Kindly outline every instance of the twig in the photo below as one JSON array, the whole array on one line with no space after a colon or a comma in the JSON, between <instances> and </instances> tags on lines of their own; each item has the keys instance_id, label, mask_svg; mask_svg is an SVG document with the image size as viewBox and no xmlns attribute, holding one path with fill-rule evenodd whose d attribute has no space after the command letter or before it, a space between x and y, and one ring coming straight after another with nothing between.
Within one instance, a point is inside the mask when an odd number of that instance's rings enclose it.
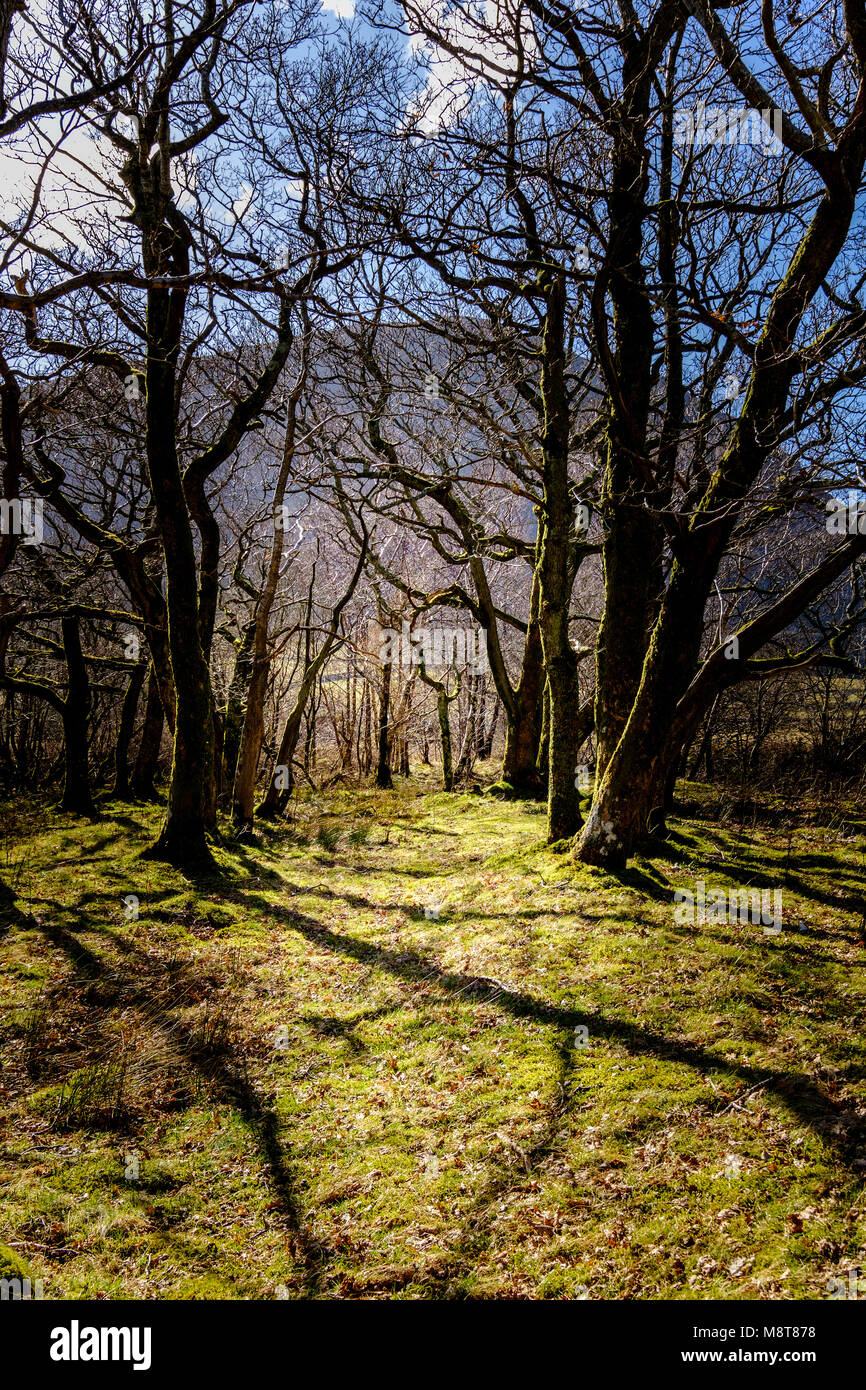
<instances>
[{"instance_id":1,"label":"twig","mask_svg":"<svg viewBox=\"0 0 866 1390\"><path fill-rule=\"evenodd\" d=\"M757 1083L735 1098L717 1114L724 1114L734 1108L739 1108L739 1103L750 1095L755 1093L768 1085L770 1078L768 1078L763 1081Z\"/></svg>"},{"instance_id":2,"label":"twig","mask_svg":"<svg viewBox=\"0 0 866 1390\"><path fill-rule=\"evenodd\" d=\"M65 1253L73 1255L81 1255L83 1251L76 1248L46 1244L33 1241L24 1241L20 1242L5 1242L11 1248L26 1248L30 1247L44 1250L56 1253Z\"/></svg>"}]
</instances>

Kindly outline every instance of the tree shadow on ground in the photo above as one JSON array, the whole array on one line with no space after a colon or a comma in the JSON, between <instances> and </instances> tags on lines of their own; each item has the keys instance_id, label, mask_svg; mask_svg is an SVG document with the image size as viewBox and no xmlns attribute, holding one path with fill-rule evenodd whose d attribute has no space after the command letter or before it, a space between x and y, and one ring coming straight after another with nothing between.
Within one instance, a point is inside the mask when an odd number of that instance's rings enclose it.
<instances>
[{"instance_id":1,"label":"tree shadow on ground","mask_svg":"<svg viewBox=\"0 0 866 1390\"><path fill-rule=\"evenodd\" d=\"M252 905L262 908L310 941L342 956L374 966L409 982L424 981L456 997L481 1000L517 1018L529 1019L573 1034L578 1026L588 1027L593 1036L621 1044L636 1055L648 1054L701 1071L721 1070L738 1078L747 1087L757 1085L777 1096L791 1113L835 1148L840 1162L850 1167L855 1159L848 1143L840 1143L828 1130L842 1107L803 1072L785 1072L732 1061L703 1046L627 1021L553 1004L489 978L441 968L412 949L393 950L337 932L305 914L287 911L249 894L244 895ZM864 1176L852 1168L852 1174L862 1181Z\"/></svg>"},{"instance_id":2,"label":"tree shadow on ground","mask_svg":"<svg viewBox=\"0 0 866 1390\"><path fill-rule=\"evenodd\" d=\"M280 1136L279 1120L273 1107L266 1104L248 1076L244 1059L231 1046L213 1047L204 1045L187 1023L177 1017L173 1006L154 1007L154 990L145 979L144 984L127 971L108 965L65 927L57 923L41 922L35 924L43 936L67 956L77 973L92 981L110 976L111 983L129 986L123 1004L136 1010L164 1046L211 1088L218 1099L231 1105L245 1121L254 1138L270 1180L292 1254L303 1266L310 1289L318 1287L319 1273L326 1251L305 1229L295 1191L296 1181L287 1149ZM174 1007L184 1004L182 996Z\"/></svg>"}]
</instances>

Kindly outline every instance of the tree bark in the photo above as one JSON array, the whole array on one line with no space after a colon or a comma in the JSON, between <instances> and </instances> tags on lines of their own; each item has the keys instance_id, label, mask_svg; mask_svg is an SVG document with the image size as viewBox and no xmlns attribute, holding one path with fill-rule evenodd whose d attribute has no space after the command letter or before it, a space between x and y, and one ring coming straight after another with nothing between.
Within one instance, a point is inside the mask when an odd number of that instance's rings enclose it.
<instances>
[{"instance_id":1,"label":"tree bark","mask_svg":"<svg viewBox=\"0 0 866 1390\"><path fill-rule=\"evenodd\" d=\"M129 752L134 730L140 696L149 662L145 659L139 659L132 668L123 701L115 749L115 773L113 789L113 796L118 799L132 800L129 767Z\"/></svg>"},{"instance_id":2,"label":"tree bark","mask_svg":"<svg viewBox=\"0 0 866 1390\"><path fill-rule=\"evenodd\" d=\"M275 532L264 585L255 610L246 705L240 739L233 791L233 819L236 827L247 825L253 820L256 777L264 735L264 709L269 673L268 650L270 617L281 573L284 541L283 529L276 526L277 512L282 508L294 457L297 409L305 378L305 360L290 396L280 469L275 487L274 502ZM291 748L293 756L297 740L296 734Z\"/></svg>"},{"instance_id":3,"label":"tree bark","mask_svg":"<svg viewBox=\"0 0 866 1390\"><path fill-rule=\"evenodd\" d=\"M155 781L165 719L159 681L152 660L147 675L144 719L132 777L132 789L135 796L145 800L156 800Z\"/></svg>"},{"instance_id":4,"label":"tree bark","mask_svg":"<svg viewBox=\"0 0 866 1390\"><path fill-rule=\"evenodd\" d=\"M379 704L378 727L378 745L375 784L382 789L392 789L393 785L390 763L389 717L391 690L392 668L390 663L386 662L383 667Z\"/></svg>"},{"instance_id":5,"label":"tree bark","mask_svg":"<svg viewBox=\"0 0 866 1390\"><path fill-rule=\"evenodd\" d=\"M538 762L542 732L545 677L543 651L538 616L540 597L539 577L536 571L533 578L532 592L519 681L513 692L513 702L504 706L506 717L506 737L501 778L510 785L518 795L538 796L546 787L546 778L539 769Z\"/></svg>"},{"instance_id":6,"label":"tree bark","mask_svg":"<svg viewBox=\"0 0 866 1390\"><path fill-rule=\"evenodd\" d=\"M93 818L95 811L90 785L88 761L88 720L91 704L90 683L81 645L78 616L65 615L61 620L62 641L67 669L67 694L62 703L62 718L65 742L65 779L60 809Z\"/></svg>"},{"instance_id":7,"label":"tree bark","mask_svg":"<svg viewBox=\"0 0 866 1390\"><path fill-rule=\"evenodd\" d=\"M565 303L565 276L560 270L548 277L546 311L542 350L541 394L544 405L544 427L542 442L543 501L539 509L538 571L540 594L539 623L549 697L548 812L547 836L549 844L571 837L581 825L574 770L578 744L578 697L577 658L569 637L569 611L574 576L575 510L568 473L569 412L565 380L564 318Z\"/></svg>"}]
</instances>

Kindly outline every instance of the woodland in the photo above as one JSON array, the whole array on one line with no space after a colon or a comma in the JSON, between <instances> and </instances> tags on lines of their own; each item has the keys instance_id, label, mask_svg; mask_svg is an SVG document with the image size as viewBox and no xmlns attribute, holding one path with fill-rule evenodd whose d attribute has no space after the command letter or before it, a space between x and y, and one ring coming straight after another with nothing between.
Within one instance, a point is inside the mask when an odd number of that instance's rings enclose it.
<instances>
[{"instance_id":1,"label":"woodland","mask_svg":"<svg viewBox=\"0 0 866 1390\"><path fill-rule=\"evenodd\" d=\"M31 1279L53 1299L816 1299L849 1297L866 1262L864 979L866 960L866 4L857 0L40 0L0 0L0 1280Z\"/></svg>"}]
</instances>

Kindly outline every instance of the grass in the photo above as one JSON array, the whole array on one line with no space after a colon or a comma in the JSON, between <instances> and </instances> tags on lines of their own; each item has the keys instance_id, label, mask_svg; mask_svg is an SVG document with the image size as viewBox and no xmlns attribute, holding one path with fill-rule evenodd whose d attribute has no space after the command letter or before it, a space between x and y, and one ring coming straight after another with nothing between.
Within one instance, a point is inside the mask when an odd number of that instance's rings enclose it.
<instances>
[{"instance_id":1,"label":"grass","mask_svg":"<svg viewBox=\"0 0 866 1390\"><path fill-rule=\"evenodd\" d=\"M718 790L689 785L669 841L616 878L544 848L542 807L478 795L443 795L411 782L395 791L299 793L286 826L260 830L258 844L219 848L220 876L201 884L138 857L154 836L159 810L104 802L93 825L19 804L6 819L19 830L4 852L14 870L0 927L0 1241L29 1263L49 1298L462 1298L821 1299L831 1277L866 1264L866 1105L864 1101L864 820L845 808L732 805ZM715 886L782 885L785 929L775 937L750 924L676 925L671 893L701 878Z\"/></svg>"}]
</instances>

